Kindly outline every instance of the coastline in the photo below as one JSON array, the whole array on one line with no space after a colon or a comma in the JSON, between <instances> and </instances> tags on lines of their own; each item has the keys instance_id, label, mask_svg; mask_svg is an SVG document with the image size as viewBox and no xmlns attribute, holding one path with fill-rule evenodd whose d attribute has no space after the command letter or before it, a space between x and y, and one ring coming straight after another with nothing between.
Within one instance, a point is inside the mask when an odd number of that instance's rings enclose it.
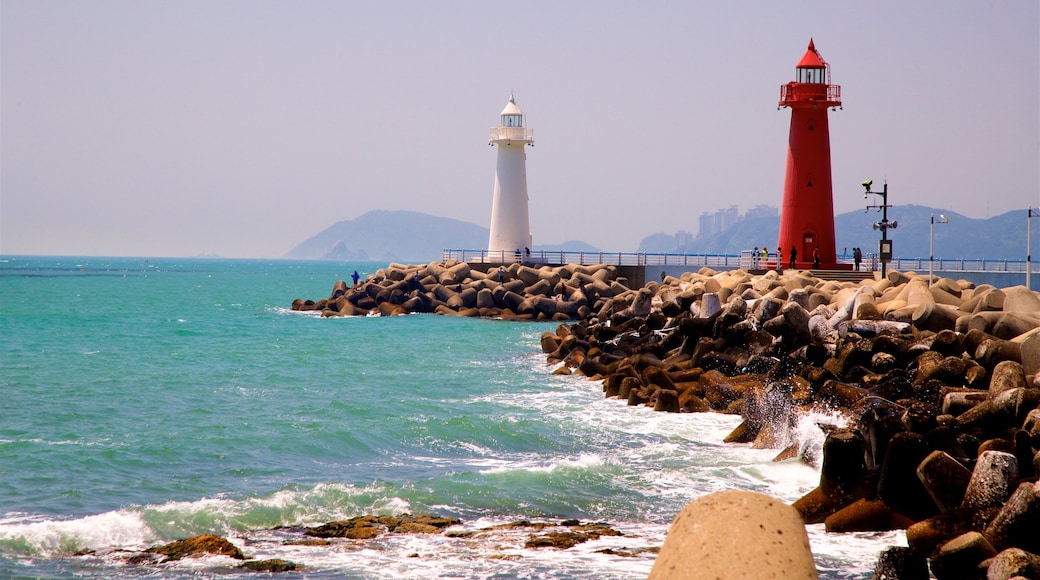
<instances>
[{"instance_id":1,"label":"coastline","mask_svg":"<svg viewBox=\"0 0 1040 580\"><path fill-rule=\"evenodd\" d=\"M11 418L3 448L20 468L10 474L0 567L9 575L110 577L132 569L158 577L183 577L188 569L223 573L238 561L224 555L126 567L136 551L203 534L223 536L252 558L294 561L315 578L395 574L403 578L531 574L559 578L645 578L658 557L630 550L662 547L672 519L691 501L725 489L767 493L788 506L818 485L821 470L798 460L770 463L777 452L721 442L742 420L741 415L661 413L602 397L601 384L580 375L555 376L539 346L543 331L556 331L560 322L525 323L446 316L320 318L320 312L292 313L286 304L294 295L327 296L334 281L352 272L341 263L190 260L153 260L145 271L137 259L73 259L25 260L5 286L5 327L9 332L5 369ZM820 578L870 578L879 553L888 545L906 545L905 531L829 534L820 523L806 527ZM439 534L384 534L372 540L330 539L326 545L296 544L306 527L373 514L399 516L410 513L462 518L458 531L480 532L480 538L452 538ZM524 548L531 532L518 529L501 539L482 530L520 519L559 524L568 519L607 522L624 536L605 536L565 549ZM816 423L833 421L830 413L805 416L800 424L818 459L824 438ZM358 270L373 274L387 263L358 263Z\"/></svg>"},{"instance_id":2,"label":"coastline","mask_svg":"<svg viewBox=\"0 0 1040 580\"><path fill-rule=\"evenodd\" d=\"M800 271L752 275L744 271L716 272L707 268L630 289L619 283L611 267L566 266L534 268L518 265L482 272L463 262L411 267L394 263L352 287L338 281L328 300L293 302L293 310L321 310L323 316L404 314L417 311L453 315L570 322L542 335L542 349L557 374L581 374L603 383L605 395L666 412L719 412L743 415L743 422L725 441L778 450L777 462L808 457L791 430L798 417L814 409L840 412L846 424L826 426L820 486L792 505L806 524L824 523L828 533L906 529L908 546L892 546L880 555L877 567L911 577L929 569L940 578L961 567L1007 566L1024 561L1025 569L1036 569L1040 548L1030 532L1040 516L1040 295L1024 287L999 288L891 271L886 279L842 283L813 278Z\"/></svg>"},{"instance_id":3,"label":"coastline","mask_svg":"<svg viewBox=\"0 0 1040 580\"><path fill-rule=\"evenodd\" d=\"M753 276L741 271L719 273L705 269L634 290L629 301L615 299L586 320L543 335L542 349L560 373L579 373L602 382L605 396L667 412L718 412L740 414L744 420L725 441L778 450L777 462L806 457L792 430L799 417L815 410L840 411L847 423L826 426L820 485L793 505L806 524L824 523L828 533L905 529L908 546L892 546L880 555L876 573L907 577L954 577L965 568L1009 567L1014 563L1035 575L1039 560L1035 530L1040 518L1040 296L1024 287L997 289L942 279L929 287L926 278L894 272L885 280L841 284L807 277L798 272Z\"/></svg>"}]
</instances>

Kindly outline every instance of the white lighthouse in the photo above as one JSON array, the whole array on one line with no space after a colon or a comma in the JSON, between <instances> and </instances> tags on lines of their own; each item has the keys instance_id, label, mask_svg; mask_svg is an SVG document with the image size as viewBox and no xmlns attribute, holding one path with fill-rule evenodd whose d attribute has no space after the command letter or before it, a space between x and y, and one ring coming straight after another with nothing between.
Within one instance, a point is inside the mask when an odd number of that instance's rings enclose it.
<instances>
[{"instance_id":1,"label":"white lighthouse","mask_svg":"<svg viewBox=\"0 0 1040 580\"><path fill-rule=\"evenodd\" d=\"M511 94L508 103L501 113L499 125L490 129L489 145L498 145L498 149L489 243L489 258L510 261L524 258L532 246L529 222L525 146L533 144L533 130L524 126L524 115Z\"/></svg>"}]
</instances>

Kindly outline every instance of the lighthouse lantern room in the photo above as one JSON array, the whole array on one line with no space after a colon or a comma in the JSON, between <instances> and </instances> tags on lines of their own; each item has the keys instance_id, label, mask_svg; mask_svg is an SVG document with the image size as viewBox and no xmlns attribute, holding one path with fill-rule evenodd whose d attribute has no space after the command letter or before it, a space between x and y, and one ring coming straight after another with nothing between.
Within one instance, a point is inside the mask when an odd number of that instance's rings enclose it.
<instances>
[{"instance_id":1,"label":"lighthouse lantern room","mask_svg":"<svg viewBox=\"0 0 1040 580\"><path fill-rule=\"evenodd\" d=\"M500 124L490 129L489 145L498 146L489 243L489 257L503 261L521 261L529 254L532 243L529 222L525 146L533 144L533 130L524 126L524 113L516 104L512 93L500 116Z\"/></svg>"},{"instance_id":2,"label":"lighthouse lantern room","mask_svg":"<svg viewBox=\"0 0 1040 580\"><path fill-rule=\"evenodd\" d=\"M840 86L830 84L830 68L810 40L807 51L796 66L795 81L781 85L779 107L792 109L778 244L785 256L790 257L792 248L797 251L797 268L842 269L848 265L838 265L835 240L828 110L841 108Z\"/></svg>"}]
</instances>

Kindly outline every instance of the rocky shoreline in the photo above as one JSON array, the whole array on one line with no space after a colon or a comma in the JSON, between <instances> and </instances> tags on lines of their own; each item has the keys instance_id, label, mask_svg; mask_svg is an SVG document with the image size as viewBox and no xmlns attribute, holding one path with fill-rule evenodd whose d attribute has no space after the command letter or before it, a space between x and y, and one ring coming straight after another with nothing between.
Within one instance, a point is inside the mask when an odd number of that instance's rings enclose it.
<instances>
[{"instance_id":1,"label":"rocky shoreline","mask_svg":"<svg viewBox=\"0 0 1040 580\"><path fill-rule=\"evenodd\" d=\"M451 262L446 264L406 265L393 263L352 286L341 280L336 282L328 298L317 300L295 299L290 307L295 311L318 311L325 317L378 315L387 316L418 313L525 320L547 320L570 321L583 320L593 312L592 308L600 301L627 293L631 290L619 281L616 267L603 265L591 266L570 265L552 268L534 268L514 263L507 266L493 266L481 271L464 262Z\"/></svg>"},{"instance_id":2,"label":"rocky shoreline","mask_svg":"<svg viewBox=\"0 0 1040 580\"><path fill-rule=\"evenodd\" d=\"M320 310L323 316L388 315L418 312L513 319L574 321L542 335L541 347L558 374L580 374L602 382L605 396L667 412L718 412L742 414L744 421L725 441L778 450L777 461L810 457L792 431L799 418L813 411L835 412L843 419L825 428L820 485L792 505L806 523L823 523L831 533L905 529L909 547L892 547L879 557L876 575L892 578L962 578L1038 577L1040 566L1040 295L1022 286L1002 288L890 271L885 279L855 283L822 280L797 271L753 275L744 271L716 272L706 268L635 288L624 287L612 266L510 267L480 271L463 262L422 266L391 265L351 288L339 281L327 300L293 302L293 310Z\"/></svg>"},{"instance_id":3,"label":"rocky shoreline","mask_svg":"<svg viewBox=\"0 0 1040 580\"><path fill-rule=\"evenodd\" d=\"M542 349L561 373L579 373L602 382L605 395L660 411L740 413L744 420L725 441L778 449L777 461L799 457L804 443L791 439L799 418L815 410L841 413L844 421L826 427L819 486L792 505L806 523L824 523L829 533L905 529L909 547L892 547L880 556L875 575L890 578L938 578L1003 578L1040 576L1040 300L1040 296L1024 287L1000 289L943 279L929 286L927 277L891 272L885 280L840 283L812 278L797 272L753 276L743 271L719 272L704 269L622 294L598 306L590 317L542 336Z\"/></svg>"},{"instance_id":4,"label":"rocky shoreline","mask_svg":"<svg viewBox=\"0 0 1040 580\"><path fill-rule=\"evenodd\" d=\"M595 546L607 538L624 537L635 545L619 549L608 547L593 548L595 552L622 558L640 558L659 552L659 547L645 545L642 538L627 536L607 523L575 520L518 520L495 525L476 527L473 522L465 522L459 518L409 514L387 515L368 514L312 527L288 527L271 530L277 534L279 544L303 549L332 547L345 552L387 549L387 545L408 536L438 536L462 551L486 550L484 558L516 558L518 550L567 550L585 542ZM139 551L121 550L108 556L124 565L144 569L165 567L185 559L211 558L203 567L208 571L227 574L235 570L270 573L291 572L307 572L307 566L278 557L257 557L244 549L265 551L264 542L256 538L239 537L240 547L225 537L207 534L171 542ZM411 553L407 558L427 558L429 554ZM93 555L90 551L76 554L85 557Z\"/></svg>"}]
</instances>

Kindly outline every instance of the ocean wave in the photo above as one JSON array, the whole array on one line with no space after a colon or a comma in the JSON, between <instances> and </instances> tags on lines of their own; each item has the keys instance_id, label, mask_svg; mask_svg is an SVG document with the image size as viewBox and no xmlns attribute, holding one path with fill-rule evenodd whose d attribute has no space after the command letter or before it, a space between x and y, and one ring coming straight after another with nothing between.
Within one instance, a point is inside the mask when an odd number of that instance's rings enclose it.
<instances>
[{"instance_id":1,"label":"ocean wave","mask_svg":"<svg viewBox=\"0 0 1040 580\"><path fill-rule=\"evenodd\" d=\"M377 483L365 487L326 483L306 489L285 489L263 497L236 499L213 498L126 509L69 520L61 520L10 514L0 521L0 559L26 557L77 558L80 577L107 577L127 573L133 554L175 539L209 533L224 536L254 559L282 558L306 567L312 577L360 577L431 578L435 577L480 578L497 575L539 577L566 571L569 578L644 578L653 562L652 547L661 543L666 529L664 525L626 522L615 525L625 535L601 538L566 550L536 549L525 545L533 531L504 525L517 520L503 516L478 516L455 527L455 537L432 534L390 534L368 542L334 541L328 544L305 541L304 527L368 513L398 515L412 511L412 503L396 494L395 486ZM240 563L225 557L212 556L151 565L163 576L226 571ZM576 463L598 463L588 458L579 458ZM636 549L635 557L618 555Z\"/></svg>"}]
</instances>

